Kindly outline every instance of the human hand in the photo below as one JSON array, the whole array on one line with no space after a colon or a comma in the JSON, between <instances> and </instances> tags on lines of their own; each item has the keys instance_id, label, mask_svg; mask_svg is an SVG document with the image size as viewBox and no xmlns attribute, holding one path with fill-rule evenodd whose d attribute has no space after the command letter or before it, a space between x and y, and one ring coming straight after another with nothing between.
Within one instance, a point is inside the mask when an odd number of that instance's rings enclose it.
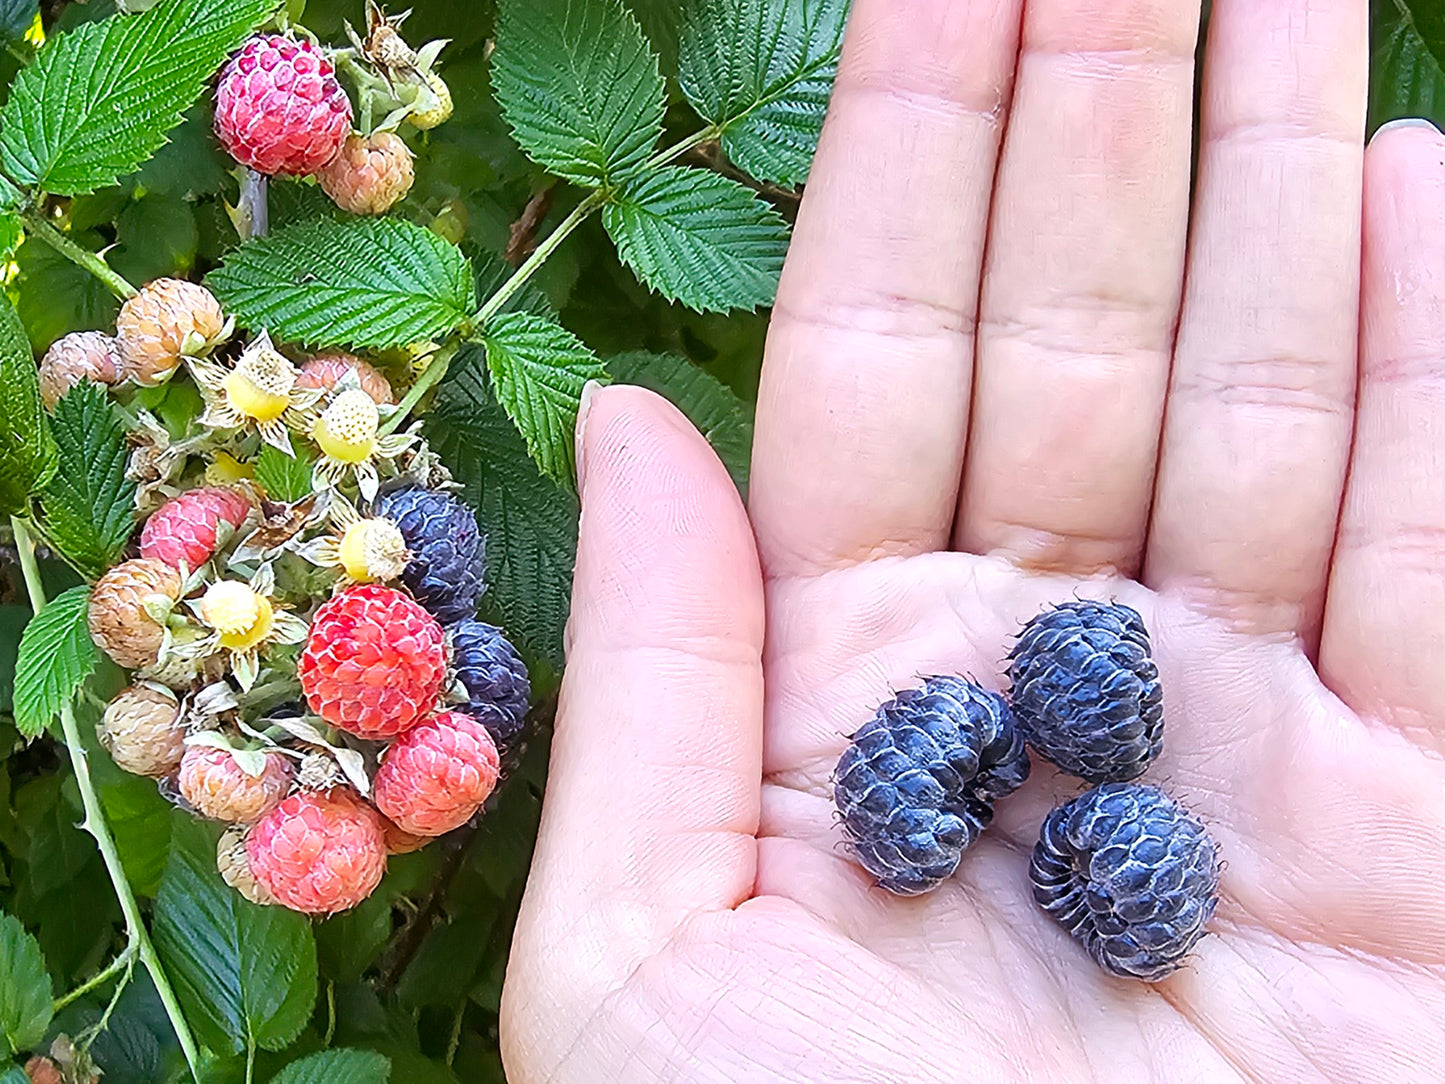
<instances>
[{"instance_id":1,"label":"human hand","mask_svg":"<svg viewBox=\"0 0 1445 1084\"><path fill-rule=\"evenodd\" d=\"M1445 664L1445 226L1445 139L1428 127L1388 130L1364 154L1365 0L1215 0L1192 217L1190 114L1196 4L1166 0L1028 0L1003 0L857 0L836 94L773 318L759 404L750 526L720 464L676 411L642 391L614 386L591 396L580 434L582 521L569 652L543 824L504 994L502 1048L514 1083L1051 1080L1426 1080L1445 1062ZM1154 986L1110 978L1030 901L1027 857L1046 811L1081 787L1041 764L946 884L926 898L891 898L840 849L829 778L848 734L921 673L971 673L995 687L1010 637L1045 604L1077 594L1134 605L1151 628L1166 694L1166 749L1148 775L1208 823L1226 860L1218 915L1187 969Z\"/></svg>"}]
</instances>

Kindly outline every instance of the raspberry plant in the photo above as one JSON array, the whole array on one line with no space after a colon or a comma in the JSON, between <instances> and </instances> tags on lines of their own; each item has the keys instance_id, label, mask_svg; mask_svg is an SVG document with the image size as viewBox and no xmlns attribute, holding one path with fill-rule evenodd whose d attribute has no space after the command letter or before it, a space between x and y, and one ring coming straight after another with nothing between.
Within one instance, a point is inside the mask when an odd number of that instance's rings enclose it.
<instances>
[{"instance_id":1,"label":"raspberry plant","mask_svg":"<svg viewBox=\"0 0 1445 1084\"><path fill-rule=\"evenodd\" d=\"M743 490L764 320L837 65L847 0L420 0L406 23L353 0L10 0L0 5L0 252L6 272L0 331L0 595L0 1084L47 1080L301 1082L500 1081L495 1012L537 815L576 536L571 429L587 379L633 381L671 396L704 431ZM284 678L289 636L343 579L400 582L413 543L373 509L367 492L450 477L486 539L478 614L448 627L445 652L469 699L447 704L480 723L500 752L502 782L480 818L434 843L380 821L351 793L377 773L343 730L328 725ZM320 922L273 903L278 885L298 902L318 881L283 833L202 821L174 806L184 756L256 779L281 748L317 754L294 765L299 787L264 818L331 808L306 829L345 843L354 908ZM276 52L305 80L335 79L327 141L286 176L264 177L279 161L257 154L247 88L222 73L257 35L282 35ZM1373 123L1411 112L1445 120L1445 30L1429 0L1376 0ZM429 811L481 791L486 742L474 731L452 787L420 796ZM149 676L126 673L93 634L97 597L122 595L139 607L98 634ZM149 523L174 491L227 490L226 499L195 498ZM227 724L176 737L198 703ZM327 520L310 519L304 504L322 491L340 496ZM290 543L281 572L261 573L272 539ZM203 634L230 641L198 660ZM418 742L418 757L436 757L447 741Z\"/></svg>"},{"instance_id":2,"label":"raspberry plant","mask_svg":"<svg viewBox=\"0 0 1445 1084\"><path fill-rule=\"evenodd\" d=\"M696 0L682 8L648 0L507 0L466 10L429 2L405 20L361 0L160 0L137 12L57 3L13 26L9 96L0 113L0 239L12 289L0 308L0 496L16 567L5 600L7 725L0 802L0 1052L67 1079L242 1081L501 1080L495 1031L500 978L535 825L576 539L572 427L587 380L635 380L673 397L711 437L743 487L762 310L770 305L839 55L846 5L832 0Z\"/></svg>"}]
</instances>

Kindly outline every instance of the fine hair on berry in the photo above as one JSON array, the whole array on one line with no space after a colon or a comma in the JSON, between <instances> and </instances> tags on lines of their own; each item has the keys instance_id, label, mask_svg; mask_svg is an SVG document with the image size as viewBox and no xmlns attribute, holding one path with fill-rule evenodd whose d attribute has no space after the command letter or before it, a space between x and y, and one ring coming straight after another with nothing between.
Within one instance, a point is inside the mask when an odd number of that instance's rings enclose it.
<instances>
[{"instance_id":1,"label":"fine hair on berry","mask_svg":"<svg viewBox=\"0 0 1445 1084\"><path fill-rule=\"evenodd\" d=\"M963 855L992 820L994 802L1017 789L1027 779L1031 765L1007 702L1000 696L957 677L935 676L887 701L857 732L838 763L833 793L851 853L880 886L900 896L928 892L954 873Z\"/></svg>"},{"instance_id":2,"label":"fine hair on berry","mask_svg":"<svg viewBox=\"0 0 1445 1084\"><path fill-rule=\"evenodd\" d=\"M1150 981L1162 980L1177 970L1204 933L1217 904L1219 876L1218 847L1203 825L1156 787L1131 783L1112 783L1096 787L1052 811L1045 820L1029 868L1036 903L1080 943L1101 968L1113 975Z\"/></svg>"},{"instance_id":3,"label":"fine hair on berry","mask_svg":"<svg viewBox=\"0 0 1445 1084\"><path fill-rule=\"evenodd\" d=\"M1142 774L1161 751L1164 726L1162 689L1147 630L1137 611L1117 603L1070 601L1048 610L1027 622L1009 655L1010 703L1029 746L1063 771L1092 783L1132 780Z\"/></svg>"}]
</instances>

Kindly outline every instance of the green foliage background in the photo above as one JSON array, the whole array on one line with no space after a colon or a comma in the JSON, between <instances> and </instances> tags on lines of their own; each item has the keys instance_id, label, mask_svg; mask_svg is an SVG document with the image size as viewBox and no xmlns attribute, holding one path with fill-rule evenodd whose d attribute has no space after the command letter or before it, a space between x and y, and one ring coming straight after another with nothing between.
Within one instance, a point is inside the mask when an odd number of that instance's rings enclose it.
<instances>
[{"instance_id":1,"label":"green foliage background","mask_svg":"<svg viewBox=\"0 0 1445 1084\"><path fill-rule=\"evenodd\" d=\"M560 632L575 533L576 498L538 473L513 469L528 453L485 375L488 360L480 347L465 347L432 410L428 434L488 523L510 516L526 545L501 544L486 605L501 605L539 680L538 734L480 827L421 853L397 858L377 895L354 911L315 925L283 911L254 908L224 887L214 871L214 835L170 808L151 782L122 774L93 743L95 707L79 704L91 765L132 888L148 901L154 938L208 1053L206 1081L245 1080L247 1046L257 1048L254 1078L281 1082L386 1081L429 1082L502 1082L496 1020L504 966L537 823L547 755L546 719L560 663ZM52 741L24 742L12 703L17 646L30 614L16 570L0 550L0 912L0 968L0 1057L85 1031L106 1009L105 990L79 997L51 1016L51 999L93 975L124 944L120 916L95 844L77 827L83 816L71 768ZM549 314L609 363L613 377L671 393L710 437L742 488L767 313L702 313L647 289L623 263L606 229L652 229L647 209L659 200L707 202L711 192L659 192L660 180L582 226L540 271L516 308ZM533 232L543 238L583 196L545 174L518 146L492 92L493 3L417 0L406 32L411 40L451 37L442 68L457 106L453 120L418 141L417 182L402 215L452 236L472 260L485 296L507 270L500 260L529 201L544 211ZM89 190L104 170L71 170L50 189L77 193L66 204L72 237L137 284L164 275L202 276L237 243L224 206L236 200L236 182L211 138L205 107L192 107L167 144L122 183ZM1445 121L1445 4L1438 0L1372 0L1372 126L1405 114ZM31 345L37 352L68 331L109 326L117 303L101 283L42 244L21 245L10 290ZM91 1050L110 1084L184 1079L185 1068L155 990L139 967ZM626 0L661 58L663 146L699 127L685 97L710 103L747 88L679 85L677 57L700 45L683 39L677 0ZM0 464L0 488L21 472L44 481L59 459L86 459L93 428L109 422L79 398L54 424L55 438L20 464ZM112 524L87 520L86 510L114 505L61 473L44 498L46 517L79 524L97 569L124 543ZM37 12L35 0L0 0L0 84L15 80ZM307 0L303 21L325 41L343 42L343 19L359 22L358 0ZM46 30L61 33L112 13L105 0L71 4L46 1ZM317 214L313 191L281 183L271 197L276 227ZM806 173L802 152L761 161L722 141L753 174L789 184ZM8 168L43 176L46 147L0 146ZM66 565L47 563L42 569L52 598L80 582ZM770 215L791 219L797 197L769 184ZM0 378L0 410L13 419L33 406L7 398L12 381ZM632 263L667 259L663 236L646 251L621 249ZM600 157L596 177L653 146ZM119 686L119 675L102 659L95 681L102 692ZM84 673L58 675L55 698L77 685ZM748 124L776 122L761 110ZM767 303L765 283L751 300Z\"/></svg>"}]
</instances>

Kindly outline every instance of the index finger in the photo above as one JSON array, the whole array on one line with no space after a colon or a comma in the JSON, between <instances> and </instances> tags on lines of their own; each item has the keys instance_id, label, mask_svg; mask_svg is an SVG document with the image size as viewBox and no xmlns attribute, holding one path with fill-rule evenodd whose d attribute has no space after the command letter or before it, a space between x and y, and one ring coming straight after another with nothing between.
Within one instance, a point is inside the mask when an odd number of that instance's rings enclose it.
<instances>
[{"instance_id":1,"label":"index finger","mask_svg":"<svg viewBox=\"0 0 1445 1084\"><path fill-rule=\"evenodd\" d=\"M760 388L751 484L751 512L765 571L770 575L806 574L884 554L917 552L947 547L966 434L980 270L994 170L1016 54L1021 0L858 0L854 7L832 104L807 189L772 320Z\"/></svg>"}]
</instances>

